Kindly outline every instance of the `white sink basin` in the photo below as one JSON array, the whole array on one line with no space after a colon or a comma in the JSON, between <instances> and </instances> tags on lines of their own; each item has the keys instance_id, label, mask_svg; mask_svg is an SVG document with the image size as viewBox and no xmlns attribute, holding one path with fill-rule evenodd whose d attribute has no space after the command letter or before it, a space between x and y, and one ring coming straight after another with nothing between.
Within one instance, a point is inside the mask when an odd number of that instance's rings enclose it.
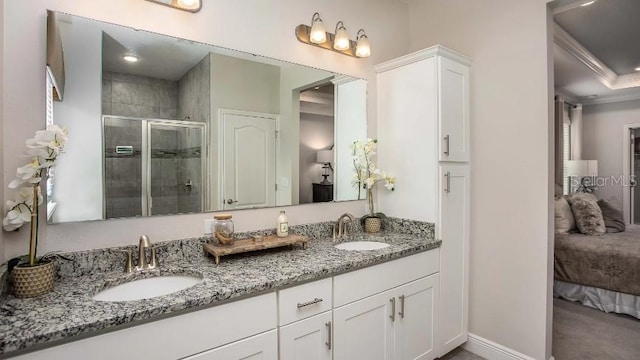
<instances>
[{"instance_id":1,"label":"white sink basin","mask_svg":"<svg viewBox=\"0 0 640 360\"><path fill-rule=\"evenodd\" d=\"M118 285L104 290L96 294L92 299L100 301L131 301L145 299L169 294L186 289L202 282L202 278L188 275L170 275L136 280Z\"/></svg>"},{"instance_id":2,"label":"white sink basin","mask_svg":"<svg viewBox=\"0 0 640 360\"><path fill-rule=\"evenodd\" d=\"M390 246L389 244L380 242L372 241L355 241L351 242L346 242L335 245L335 248L342 250L360 251L375 250L382 249Z\"/></svg>"}]
</instances>

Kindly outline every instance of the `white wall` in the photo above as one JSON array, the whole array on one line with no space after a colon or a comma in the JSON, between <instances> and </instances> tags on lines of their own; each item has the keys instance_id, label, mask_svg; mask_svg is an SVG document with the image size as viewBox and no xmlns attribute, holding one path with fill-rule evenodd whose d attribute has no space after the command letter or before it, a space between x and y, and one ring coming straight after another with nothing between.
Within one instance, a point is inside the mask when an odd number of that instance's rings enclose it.
<instances>
[{"instance_id":1,"label":"white wall","mask_svg":"<svg viewBox=\"0 0 640 360\"><path fill-rule=\"evenodd\" d=\"M6 187L23 159L19 157L24 149L24 140L32 136L35 130L44 128L44 88L45 31L46 8L82 16L267 56L363 78L369 79L369 134L375 134L375 83L373 65L406 53L408 49L408 7L400 2L384 0L323 1L299 0L260 1L250 0L206 0L200 13L194 14L139 0L103 0L81 1L55 0L4 1L4 15L1 20L6 32L3 54L6 68L12 70L3 72L5 88L12 90L3 94L4 143L2 151L5 161L2 173L2 191L7 191ZM51 250L77 250L134 243L140 234L146 233L155 241L202 235L202 220L211 216L207 214L188 215L62 224L41 227L40 253ZM329 28L339 20L345 21L352 34L359 28L365 28L372 45L372 57L365 59L357 59L299 43L294 36L294 29L298 24L310 22L311 14L319 11ZM308 205L286 209L291 225L334 219L346 211L359 215L364 212L363 201L336 204ZM238 230L272 226L278 214L278 208L238 212L234 218ZM5 258L26 252L28 231L5 234Z\"/></svg>"},{"instance_id":2,"label":"white wall","mask_svg":"<svg viewBox=\"0 0 640 360\"><path fill-rule=\"evenodd\" d=\"M351 151L349 147L355 141L367 138L366 130L367 120L367 82L363 80L359 79L343 83L336 84L335 119L335 148L334 152L336 160L334 165L335 183L335 200L350 200L358 198L358 189L354 188L351 182L355 174L353 166L353 159ZM365 198L365 191L362 191L361 198Z\"/></svg>"},{"instance_id":3,"label":"white wall","mask_svg":"<svg viewBox=\"0 0 640 360\"><path fill-rule=\"evenodd\" d=\"M599 186L595 196L612 202L622 209L623 202L623 188L621 183L613 183L610 179L622 177L623 171L623 152L624 143L623 132L625 124L640 123L640 100L604 104L583 106L583 159L598 160L598 174L600 178L607 180L606 186Z\"/></svg>"},{"instance_id":4,"label":"white wall","mask_svg":"<svg viewBox=\"0 0 640 360\"><path fill-rule=\"evenodd\" d=\"M537 359L549 359L552 347L546 336L550 328L547 306L551 299L548 283L549 263L549 204L551 197L549 182L549 160L550 142L548 74L546 0L485 0L481 1L459 0L410 0L409 4L410 50L418 50L438 43L472 57L471 82L471 198L470 332Z\"/></svg>"},{"instance_id":5,"label":"white wall","mask_svg":"<svg viewBox=\"0 0 640 360\"><path fill-rule=\"evenodd\" d=\"M71 141L65 146L65 151L56 162L56 172L54 200L59 199L52 221L58 222L81 221L102 219L103 211L102 121L100 117L102 111L102 31L78 18L73 24L60 21L60 29L65 57L65 77L64 102L54 102L54 122L64 128L68 128Z\"/></svg>"}]
</instances>

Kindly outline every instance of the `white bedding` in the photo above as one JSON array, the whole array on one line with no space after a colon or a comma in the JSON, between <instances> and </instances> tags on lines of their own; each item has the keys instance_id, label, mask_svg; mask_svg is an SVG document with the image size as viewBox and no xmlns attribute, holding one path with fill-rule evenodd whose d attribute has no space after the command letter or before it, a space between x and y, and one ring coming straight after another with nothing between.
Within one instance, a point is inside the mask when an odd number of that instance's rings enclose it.
<instances>
[{"instance_id":1,"label":"white bedding","mask_svg":"<svg viewBox=\"0 0 640 360\"><path fill-rule=\"evenodd\" d=\"M621 314L626 314L640 319L640 296L638 296L612 291L599 288L581 285L555 280L553 290L554 297L558 297L573 301L578 301L585 305L608 313L613 312Z\"/></svg>"}]
</instances>

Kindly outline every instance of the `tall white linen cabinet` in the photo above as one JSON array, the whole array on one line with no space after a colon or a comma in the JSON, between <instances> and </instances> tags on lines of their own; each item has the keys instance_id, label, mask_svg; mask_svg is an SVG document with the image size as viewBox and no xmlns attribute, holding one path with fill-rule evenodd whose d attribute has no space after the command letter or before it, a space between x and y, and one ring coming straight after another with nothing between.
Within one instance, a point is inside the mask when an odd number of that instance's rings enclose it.
<instances>
[{"instance_id":1,"label":"tall white linen cabinet","mask_svg":"<svg viewBox=\"0 0 640 360\"><path fill-rule=\"evenodd\" d=\"M436 224L436 237L442 240L440 252L440 295L436 306L438 317L436 331L436 355L441 356L467 341L468 327L469 259L470 227L470 113L469 98L470 60L461 54L441 46L435 46L377 65L378 163L379 167L397 177L396 190L392 192L380 191L378 200L379 210L396 217L432 222Z\"/></svg>"}]
</instances>

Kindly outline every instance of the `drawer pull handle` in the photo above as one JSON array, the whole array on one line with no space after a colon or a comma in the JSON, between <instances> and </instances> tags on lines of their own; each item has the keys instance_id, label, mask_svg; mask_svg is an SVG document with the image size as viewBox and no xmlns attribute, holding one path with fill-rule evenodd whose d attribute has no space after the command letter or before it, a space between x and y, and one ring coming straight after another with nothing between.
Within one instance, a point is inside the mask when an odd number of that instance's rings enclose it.
<instances>
[{"instance_id":1,"label":"drawer pull handle","mask_svg":"<svg viewBox=\"0 0 640 360\"><path fill-rule=\"evenodd\" d=\"M400 303L400 310L397 314L401 317L400 318L404 319L405 311L405 295L401 295L400 297L399 295Z\"/></svg>"},{"instance_id":2,"label":"drawer pull handle","mask_svg":"<svg viewBox=\"0 0 640 360\"><path fill-rule=\"evenodd\" d=\"M328 350L331 350L332 346L332 325L330 320L329 322L325 323L325 325L327 328L327 342L324 344L327 346Z\"/></svg>"},{"instance_id":3,"label":"drawer pull handle","mask_svg":"<svg viewBox=\"0 0 640 360\"><path fill-rule=\"evenodd\" d=\"M311 305L322 302L324 300L321 298L313 298L315 299L304 303L298 303L297 306L298 309Z\"/></svg>"},{"instance_id":4,"label":"drawer pull handle","mask_svg":"<svg viewBox=\"0 0 640 360\"><path fill-rule=\"evenodd\" d=\"M396 304L395 297L394 297L390 299L391 305L391 315L389 315L389 316L393 323L394 321L395 323L395 314Z\"/></svg>"}]
</instances>

